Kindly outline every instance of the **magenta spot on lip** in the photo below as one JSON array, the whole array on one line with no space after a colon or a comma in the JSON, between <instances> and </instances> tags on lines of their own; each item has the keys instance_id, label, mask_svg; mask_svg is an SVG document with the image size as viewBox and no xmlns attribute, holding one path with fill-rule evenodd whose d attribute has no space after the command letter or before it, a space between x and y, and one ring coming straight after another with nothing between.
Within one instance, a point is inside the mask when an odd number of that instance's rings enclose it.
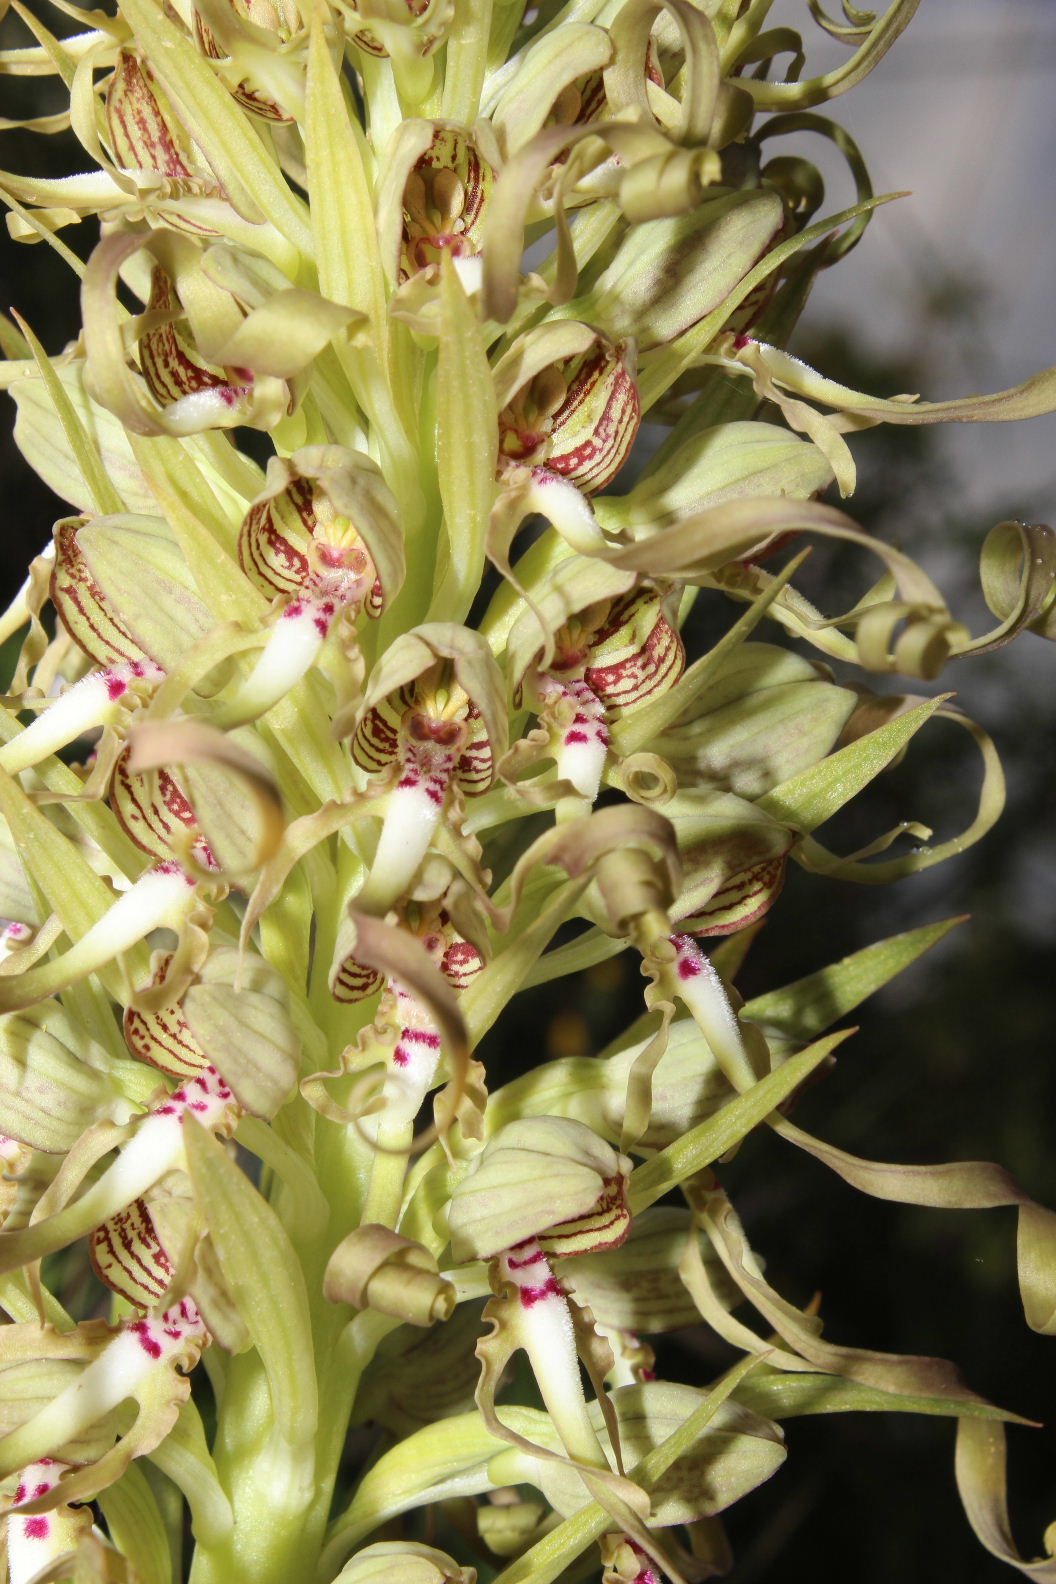
<instances>
[{"instance_id":1,"label":"magenta spot on lip","mask_svg":"<svg viewBox=\"0 0 1056 1584\"><path fill-rule=\"evenodd\" d=\"M137 1341L150 1358L156 1359L161 1356L162 1349L160 1344L150 1335L147 1321L138 1321L132 1323L129 1327L130 1332L135 1335Z\"/></svg>"},{"instance_id":2,"label":"magenta spot on lip","mask_svg":"<svg viewBox=\"0 0 1056 1584\"><path fill-rule=\"evenodd\" d=\"M700 964L693 959L688 957L681 957L678 961L678 974L681 979L686 980L696 976L701 972Z\"/></svg>"},{"instance_id":3,"label":"magenta spot on lip","mask_svg":"<svg viewBox=\"0 0 1056 1584\"><path fill-rule=\"evenodd\" d=\"M555 1277L550 1276L542 1286L526 1286L519 1289L519 1298L523 1307L529 1308L551 1296L563 1296L562 1290Z\"/></svg>"},{"instance_id":4,"label":"magenta spot on lip","mask_svg":"<svg viewBox=\"0 0 1056 1584\"><path fill-rule=\"evenodd\" d=\"M522 1269L545 1260L546 1256L540 1248L529 1254L522 1259L515 1259L511 1254L507 1255L507 1263L511 1269Z\"/></svg>"},{"instance_id":5,"label":"magenta spot on lip","mask_svg":"<svg viewBox=\"0 0 1056 1584\"><path fill-rule=\"evenodd\" d=\"M24 1520L24 1533L27 1538L41 1540L46 1539L50 1532L50 1521L44 1514L30 1517ZM45 1491L50 1487L44 1487Z\"/></svg>"},{"instance_id":6,"label":"magenta spot on lip","mask_svg":"<svg viewBox=\"0 0 1056 1584\"><path fill-rule=\"evenodd\" d=\"M410 1055L403 1049L401 1045L397 1045L393 1054L393 1061L395 1066L402 1067L406 1067L410 1061Z\"/></svg>"},{"instance_id":7,"label":"magenta spot on lip","mask_svg":"<svg viewBox=\"0 0 1056 1584\"><path fill-rule=\"evenodd\" d=\"M566 733L564 740L566 745L579 744L585 744L589 742L589 736L586 732L579 730L571 730Z\"/></svg>"},{"instance_id":8,"label":"magenta spot on lip","mask_svg":"<svg viewBox=\"0 0 1056 1584\"><path fill-rule=\"evenodd\" d=\"M106 678L106 686L108 698L113 701L121 697L127 690L127 684L122 680L111 675Z\"/></svg>"}]
</instances>

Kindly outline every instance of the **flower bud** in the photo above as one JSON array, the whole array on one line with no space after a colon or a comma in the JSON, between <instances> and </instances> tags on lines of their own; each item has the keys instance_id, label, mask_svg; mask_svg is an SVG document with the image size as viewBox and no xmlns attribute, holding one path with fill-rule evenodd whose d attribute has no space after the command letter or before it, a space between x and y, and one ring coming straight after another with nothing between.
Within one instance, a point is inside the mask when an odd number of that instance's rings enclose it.
<instances>
[{"instance_id":1,"label":"flower bud","mask_svg":"<svg viewBox=\"0 0 1056 1584\"><path fill-rule=\"evenodd\" d=\"M662 460L647 467L639 480L625 496L601 498L594 503L597 517L607 531L655 532L697 512L737 498L781 495L803 500L828 487L833 476L830 464L817 446L776 425L749 421L724 423L693 434L671 449L665 447Z\"/></svg>"},{"instance_id":2,"label":"flower bud","mask_svg":"<svg viewBox=\"0 0 1056 1584\"><path fill-rule=\"evenodd\" d=\"M602 323L617 337L634 337L643 350L672 341L720 305L767 249L784 220L780 198L773 192L747 192L716 197L689 214L649 221L634 227L592 291L576 303L582 317Z\"/></svg>"},{"instance_id":3,"label":"flower bud","mask_svg":"<svg viewBox=\"0 0 1056 1584\"><path fill-rule=\"evenodd\" d=\"M69 1151L89 1126L103 1119L123 1123L137 1111L136 1100L144 1100L153 1085L137 1083L133 1064L116 1061L79 1029L66 1012L53 1001L0 1018L0 1134L38 1150L61 1155Z\"/></svg>"},{"instance_id":4,"label":"flower bud","mask_svg":"<svg viewBox=\"0 0 1056 1584\"><path fill-rule=\"evenodd\" d=\"M428 1326L451 1317L457 1300L453 1284L440 1276L436 1257L421 1245L379 1225L364 1224L348 1234L331 1255L324 1278L324 1294L330 1302L347 1302L360 1309L371 1308L416 1326Z\"/></svg>"},{"instance_id":5,"label":"flower bud","mask_svg":"<svg viewBox=\"0 0 1056 1584\"><path fill-rule=\"evenodd\" d=\"M625 1238L630 1222L625 1190L631 1163L581 1123L558 1117L527 1117L511 1123L490 1139L467 1177L456 1185L450 1202L449 1225L454 1259L487 1258L534 1237L546 1252L564 1256L616 1246Z\"/></svg>"},{"instance_id":6,"label":"flower bud","mask_svg":"<svg viewBox=\"0 0 1056 1584\"><path fill-rule=\"evenodd\" d=\"M446 1554L433 1547L410 1541L384 1541L370 1545L351 1558L335 1579L334 1584L476 1584L477 1571L471 1567L463 1567Z\"/></svg>"},{"instance_id":7,"label":"flower bud","mask_svg":"<svg viewBox=\"0 0 1056 1584\"><path fill-rule=\"evenodd\" d=\"M723 788L749 800L761 797L773 787L824 758L831 751L859 699L853 691L835 686L815 663L773 646L748 642L737 649L726 667L716 676L693 711L652 740L651 747L675 768L681 785Z\"/></svg>"}]
</instances>

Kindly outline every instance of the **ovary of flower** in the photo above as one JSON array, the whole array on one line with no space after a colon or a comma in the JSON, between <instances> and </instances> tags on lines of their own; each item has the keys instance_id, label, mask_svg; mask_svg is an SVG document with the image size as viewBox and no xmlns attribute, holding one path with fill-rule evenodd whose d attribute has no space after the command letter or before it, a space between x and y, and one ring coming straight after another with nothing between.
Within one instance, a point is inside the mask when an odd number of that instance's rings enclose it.
<instances>
[{"instance_id":1,"label":"ovary of flower","mask_svg":"<svg viewBox=\"0 0 1056 1584\"><path fill-rule=\"evenodd\" d=\"M113 723L119 719L129 694L162 681L165 673L154 662L145 659L122 662L84 677L59 696L23 731L0 749L0 768L12 776L33 766L87 732Z\"/></svg>"},{"instance_id":2,"label":"ovary of flower","mask_svg":"<svg viewBox=\"0 0 1056 1584\"><path fill-rule=\"evenodd\" d=\"M74 1509L64 1505L43 1513L23 1514L15 1511L8 1514L5 1522L8 1576L8 1584L25 1584L50 1563L76 1548L79 1536L91 1523L91 1509L86 1507ZM25 1466L21 1471L14 1499L16 1505L36 1500L48 1494L71 1465L46 1457Z\"/></svg>"}]
</instances>

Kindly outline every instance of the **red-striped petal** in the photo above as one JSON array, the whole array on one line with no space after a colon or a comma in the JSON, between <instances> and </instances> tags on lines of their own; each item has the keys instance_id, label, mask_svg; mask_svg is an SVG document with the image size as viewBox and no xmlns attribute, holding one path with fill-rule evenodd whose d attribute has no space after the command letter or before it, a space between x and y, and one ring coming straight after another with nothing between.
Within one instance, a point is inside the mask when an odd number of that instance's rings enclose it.
<instances>
[{"instance_id":1,"label":"red-striped petal","mask_svg":"<svg viewBox=\"0 0 1056 1584\"><path fill-rule=\"evenodd\" d=\"M625 709L667 690L679 679L685 666L685 650L679 632L667 621L656 589L638 588L614 602L607 619L590 644L590 663L584 672L584 680L597 697L610 709Z\"/></svg>"},{"instance_id":2,"label":"red-striped petal","mask_svg":"<svg viewBox=\"0 0 1056 1584\"><path fill-rule=\"evenodd\" d=\"M192 1078L211 1068L211 1063L193 1036L178 1004L172 1004L147 1013L129 1006L124 1013L123 1031L126 1044L133 1055L173 1077L180 1079ZM152 979L154 985L161 984L172 958L166 957L159 962Z\"/></svg>"},{"instance_id":3,"label":"red-striped petal","mask_svg":"<svg viewBox=\"0 0 1056 1584\"><path fill-rule=\"evenodd\" d=\"M501 456L509 463L544 468L569 480L589 494L601 490L613 479L629 455L641 422L641 404L634 376L634 352L630 343L613 344L600 335L586 352L549 364L519 389L499 417Z\"/></svg>"},{"instance_id":4,"label":"red-striped petal","mask_svg":"<svg viewBox=\"0 0 1056 1584\"><path fill-rule=\"evenodd\" d=\"M172 859L175 850L174 843L182 847L189 836L191 852L203 868L216 868L215 859L201 831L190 801L176 779L165 768L133 775L128 768L129 750L125 750L115 764L110 791L111 805L130 838L145 851L162 860Z\"/></svg>"},{"instance_id":5,"label":"red-striped petal","mask_svg":"<svg viewBox=\"0 0 1056 1584\"><path fill-rule=\"evenodd\" d=\"M94 660L103 666L125 661L142 661L150 658L108 609L101 590L91 574L77 543L77 532L89 519L77 518L59 522L55 529L55 561L51 579L50 596L59 618L71 637Z\"/></svg>"},{"instance_id":6,"label":"red-striped petal","mask_svg":"<svg viewBox=\"0 0 1056 1584\"><path fill-rule=\"evenodd\" d=\"M485 966L484 958L478 948L469 941L456 937L443 953L440 963L441 970L450 985L457 991L464 990L471 981Z\"/></svg>"},{"instance_id":7,"label":"red-striped petal","mask_svg":"<svg viewBox=\"0 0 1056 1584\"><path fill-rule=\"evenodd\" d=\"M783 887L787 862L787 854L764 860L731 876L698 912L680 922L682 931L699 937L722 936L732 934L758 921L769 911Z\"/></svg>"},{"instance_id":8,"label":"red-striped petal","mask_svg":"<svg viewBox=\"0 0 1056 1584\"><path fill-rule=\"evenodd\" d=\"M146 1203L140 1198L123 1211L105 1221L89 1238L89 1253L94 1272L108 1287L140 1308L152 1309L168 1290L174 1275L173 1266L159 1238Z\"/></svg>"},{"instance_id":9,"label":"red-striped petal","mask_svg":"<svg viewBox=\"0 0 1056 1584\"><path fill-rule=\"evenodd\" d=\"M139 340L140 366L150 391L162 406L168 406L185 396L204 390L231 386L234 376L243 384L252 382L253 375L245 370L231 370L206 362L197 351L172 281L165 270L158 266L153 269L148 312L172 315L171 319L145 332Z\"/></svg>"}]
</instances>

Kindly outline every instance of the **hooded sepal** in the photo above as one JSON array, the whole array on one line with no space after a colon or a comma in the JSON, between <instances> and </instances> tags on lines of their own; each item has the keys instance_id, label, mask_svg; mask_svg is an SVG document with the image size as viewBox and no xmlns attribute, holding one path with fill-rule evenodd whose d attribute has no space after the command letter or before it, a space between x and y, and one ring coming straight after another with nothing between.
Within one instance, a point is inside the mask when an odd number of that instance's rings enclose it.
<instances>
[{"instance_id":1,"label":"hooded sepal","mask_svg":"<svg viewBox=\"0 0 1056 1584\"><path fill-rule=\"evenodd\" d=\"M376 618L398 592L404 577L404 556L397 504L377 465L366 454L335 445L305 447L288 458L273 457L269 462L266 487L250 507L239 534L238 559L246 575L269 598L284 594L328 593L344 608L363 609Z\"/></svg>"},{"instance_id":2,"label":"hooded sepal","mask_svg":"<svg viewBox=\"0 0 1056 1584\"><path fill-rule=\"evenodd\" d=\"M581 1123L554 1117L530 1117L509 1124L489 1141L470 1173L454 1187L448 1217L454 1259L489 1258L527 1239L535 1239L556 1255L615 1246L625 1238L629 1224L623 1187L630 1163Z\"/></svg>"},{"instance_id":3,"label":"hooded sepal","mask_svg":"<svg viewBox=\"0 0 1056 1584\"><path fill-rule=\"evenodd\" d=\"M103 665L151 661L167 671L214 626L214 617L200 595L174 535L162 519L131 514L60 523L56 538L56 561L51 593L63 625L82 649Z\"/></svg>"},{"instance_id":4,"label":"hooded sepal","mask_svg":"<svg viewBox=\"0 0 1056 1584\"><path fill-rule=\"evenodd\" d=\"M591 494L604 489L616 475L631 451L642 415L635 380L635 350L633 342L614 342L586 325L563 321L545 325L518 340L494 369L499 408L500 464L547 468Z\"/></svg>"},{"instance_id":5,"label":"hooded sepal","mask_svg":"<svg viewBox=\"0 0 1056 1584\"><path fill-rule=\"evenodd\" d=\"M177 1079L195 1078L217 1069L240 1105L252 1114L269 1118L282 1107L296 1083L299 1043L289 1014L287 993L281 976L259 955L219 945L213 949L178 1002L142 1007L133 1001L124 1014L124 1035L131 1053ZM163 958L154 974L154 986L164 986L167 963Z\"/></svg>"},{"instance_id":6,"label":"hooded sepal","mask_svg":"<svg viewBox=\"0 0 1056 1584\"><path fill-rule=\"evenodd\" d=\"M484 216L495 179L496 149L481 146L482 127L478 136L452 123L404 119L390 144L378 188L378 230L383 262L391 278L403 283L422 271L430 272L429 278L438 278L439 257L448 252L457 263L477 257L482 249Z\"/></svg>"}]
</instances>

